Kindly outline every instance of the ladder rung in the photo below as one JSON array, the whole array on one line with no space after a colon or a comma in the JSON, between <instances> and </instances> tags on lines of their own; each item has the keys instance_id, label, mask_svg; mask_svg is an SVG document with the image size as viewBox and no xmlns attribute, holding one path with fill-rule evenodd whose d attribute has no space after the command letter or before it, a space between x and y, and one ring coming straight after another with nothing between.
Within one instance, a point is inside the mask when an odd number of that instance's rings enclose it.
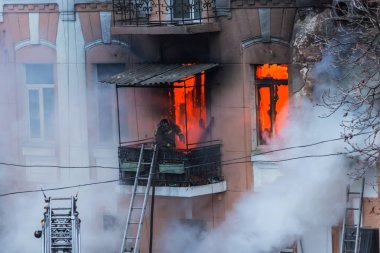
<instances>
[{"instance_id":1,"label":"ladder rung","mask_svg":"<svg viewBox=\"0 0 380 253\"><path fill-rule=\"evenodd\" d=\"M143 209L143 207L132 207L132 209Z\"/></svg>"},{"instance_id":2,"label":"ladder rung","mask_svg":"<svg viewBox=\"0 0 380 253\"><path fill-rule=\"evenodd\" d=\"M140 224L140 222L129 222L129 224Z\"/></svg>"},{"instance_id":3,"label":"ladder rung","mask_svg":"<svg viewBox=\"0 0 380 253\"><path fill-rule=\"evenodd\" d=\"M350 210L359 210L359 208L348 207L345 209Z\"/></svg>"},{"instance_id":4,"label":"ladder rung","mask_svg":"<svg viewBox=\"0 0 380 253\"><path fill-rule=\"evenodd\" d=\"M124 238L127 240L130 239L137 239L137 237L134 237L128 236Z\"/></svg>"},{"instance_id":5,"label":"ladder rung","mask_svg":"<svg viewBox=\"0 0 380 253\"><path fill-rule=\"evenodd\" d=\"M50 247L55 248L62 248L60 249L64 248L63 249L67 248L71 248L73 246L70 244L62 244L58 245L53 245Z\"/></svg>"},{"instance_id":6,"label":"ladder rung","mask_svg":"<svg viewBox=\"0 0 380 253\"><path fill-rule=\"evenodd\" d=\"M146 177L138 177L139 180L148 180L150 178Z\"/></svg>"},{"instance_id":7,"label":"ladder rung","mask_svg":"<svg viewBox=\"0 0 380 253\"><path fill-rule=\"evenodd\" d=\"M353 239L345 239L344 242L355 242L357 240Z\"/></svg>"},{"instance_id":8,"label":"ladder rung","mask_svg":"<svg viewBox=\"0 0 380 253\"><path fill-rule=\"evenodd\" d=\"M51 200L71 200L71 198L51 198Z\"/></svg>"},{"instance_id":9,"label":"ladder rung","mask_svg":"<svg viewBox=\"0 0 380 253\"><path fill-rule=\"evenodd\" d=\"M349 194L356 194L360 195L362 193L360 192L349 192Z\"/></svg>"},{"instance_id":10,"label":"ladder rung","mask_svg":"<svg viewBox=\"0 0 380 253\"><path fill-rule=\"evenodd\" d=\"M51 219L53 220L58 219L69 219L72 217L69 215L52 215Z\"/></svg>"}]
</instances>

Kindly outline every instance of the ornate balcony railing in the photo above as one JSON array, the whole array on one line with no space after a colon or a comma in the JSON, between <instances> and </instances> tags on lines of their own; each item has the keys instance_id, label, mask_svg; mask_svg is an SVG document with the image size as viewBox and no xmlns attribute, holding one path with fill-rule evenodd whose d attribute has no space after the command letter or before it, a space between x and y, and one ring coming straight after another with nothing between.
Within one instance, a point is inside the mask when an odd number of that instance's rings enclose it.
<instances>
[{"instance_id":1,"label":"ornate balcony railing","mask_svg":"<svg viewBox=\"0 0 380 253\"><path fill-rule=\"evenodd\" d=\"M183 25L192 24L209 23L213 22L216 15L215 6L215 0L113 0L113 16L114 26L152 26L175 25Z\"/></svg>"},{"instance_id":2,"label":"ornate balcony railing","mask_svg":"<svg viewBox=\"0 0 380 253\"><path fill-rule=\"evenodd\" d=\"M180 187L204 185L215 183L223 181L221 174L221 144L214 144L200 147L185 149L160 149L159 151L152 184L156 186L169 186ZM120 184L133 185L136 170L140 152L140 146L123 146L119 147L119 167L120 165L119 176ZM151 160L153 149L144 151L143 161L147 162ZM147 167L142 170L149 171Z\"/></svg>"}]
</instances>

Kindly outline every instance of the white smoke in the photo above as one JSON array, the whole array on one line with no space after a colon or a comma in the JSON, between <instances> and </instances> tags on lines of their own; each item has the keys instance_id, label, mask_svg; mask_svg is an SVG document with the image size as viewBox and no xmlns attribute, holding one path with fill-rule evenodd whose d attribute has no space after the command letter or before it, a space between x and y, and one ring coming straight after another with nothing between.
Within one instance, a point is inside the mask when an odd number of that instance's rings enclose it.
<instances>
[{"instance_id":1,"label":"white smoke","mask_svg":"<svg viewBox=\"0 0 380 253\"><path fill-rule=\"evenodd\" d=\"M332 252L329 243L331 239L331 227L338 224L344 214L346 186L348 182L347 169L349 165L347 157L338 153L345 153L346 145L342 139L311 146L291 149L253 157L254 165L264 161L277 161L306 156L310 157L294 159L275 163L278 167L279 175L274 181L245 194L237 203L221 225L200 235L181 226L169 227L170 237L165 238L164 252L171 253L179 252L192 253L273 253L285 248L297 241L302 241L304 252L313 253L327 253ZM322 107L316 107L310 100L299 98L290 103L288 122L280 134L271 144L272 150L309 144L341 137L340 116L336 115L325 118L319 117L325 113ZM324 61L319 68L328 68L328 64Z\"/></svg>"},{"instance_id":2,"label":"white smoke","mask_svg":"<svg viewBox=\"0 0 380 253\"><path fill-rule=\"evenodd\" d=\"M119 194L117 190L117 182L105 184L100 184L83 187L78 187L62 190L44 192L49 197L70 197L78 194L77 206L81 223L82 251L96 253L117 252L120 247L122 236L121 230L122 222L117 211L117 206L119 202ZM41 253L41 239L34 238L34 232L41 229L41 221L43 217L45 203L42 191L33 193L23 193L4 196L0 196L0 252L19 253L25 252L36 253ZM17 166L0 165L0 195L14 192L54 188L118 179L118 170L103 168L51 168L31 167L26 168ZM14 147L20 142L24 140L20 132L26 131L23 127L29 123L26 116L26 123L8 115L17 115L16 106L10 103L0 101L1 108L0 117L2 121L0 135L0 162L24 165L24 157L20 158L22 146ZM113 145L115 158L111 163L107 160L100 165L104 166L117 167L117 141L108 145ZM29 164L44 165L44 156L39 160L37 154L35 162L29 162ZM104 215L113 218L113 223L106 228ZM89 131L89 139L96 140L97 136L93 131ZM81 162L71 159L69 164L81 166ZM40 148L44 146L37 143L32 147ZM54 165L60 165L59 163L49 162L45 164ZM99 114L105 114L109 112L98 111ZM89 99L97 99L97 97L89 97ZM113 138L117 140L117 132ZM22 101L19 103L26 103L29 101ZM63 112L69 108L62 108ZM89 114L95 110L88 110ZM93 141L90 148L94 147ZM56 141L60 140L57 136Z\"/></svg>"}]
</instances>

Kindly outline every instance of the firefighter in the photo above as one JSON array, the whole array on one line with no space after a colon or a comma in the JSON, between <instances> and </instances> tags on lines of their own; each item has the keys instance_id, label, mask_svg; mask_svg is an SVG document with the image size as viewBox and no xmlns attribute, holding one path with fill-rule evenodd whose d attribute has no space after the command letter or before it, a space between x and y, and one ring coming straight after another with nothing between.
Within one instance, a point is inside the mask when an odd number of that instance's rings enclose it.
<instances>
[{"instance_id":1,"label":"firefighter","mask_svg":"<svg viewBox=\"0 0 380 253\"><path fill-rule=\"evenodd\" d=\"M155 131L155 135L156 143L162 147L167 148L174 148L176 147L175 140L175 135L178 135L181 141L184 142L184 136L178 125L172 122L167 119L162 119L159 123L157 128Z\"/></svg>"}]
</instances>

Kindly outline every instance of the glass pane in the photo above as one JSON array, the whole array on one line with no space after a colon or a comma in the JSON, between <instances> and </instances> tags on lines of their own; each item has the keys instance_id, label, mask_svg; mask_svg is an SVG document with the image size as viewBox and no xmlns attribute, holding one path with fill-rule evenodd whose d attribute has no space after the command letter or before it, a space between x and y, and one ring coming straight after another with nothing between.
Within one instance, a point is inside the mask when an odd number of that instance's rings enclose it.
<instances>
[{"instance_id":1,"label":"glass pane","mask_svg":"<svg viewBox=\"0 0 380 253\"><path fill-rule=\"evenodd\" d=\"M29 90L29 109L30 129L30 137L33 138L40 138L41 136L40 114L39 99L39 91L37 90Z\"/></svg>"},{"instance_id":2,"label":"glass pane","mask_svg":"<svg viewBox=\"0 0 380 253\"><path fill-rule=\"evenodd\" d=\"M268 144L270 139L272 130L271 111L271 104L270 87L259 87L259 144L263 145Z\"/></svg>"},{"instance_id":3,"label":"glass pane","mask_svg":"<svg viewBox=\"0 0 380 253\"><path fill-rule=\"evenodd\" d=\"M53 72L53 65L51 64L27 64L25 65L26 71L26 83L29 84L52 84L54 83Z\"/></svg>"},{"instance_id":4,"label":"glass pane","mask_svg":"<svg viewBox=\"0 0 380 253\"><path fill-rule=\"evenodd\" d=\"M98 64L97 67L97 76L98 80L103 80L108 78L112 76L113 75L123 72L125 69L125 64ZM100 84L103 85L104 87L104 84Z\"/></svg>"},{"instance_id":5,"label":"glass pane","mask_svg":"<svg viewBox=\"0 0 380 253\"><path fill-rule=\"evenodd\" d=\"M52 88L44 88L43 91L43 103L44 117L45 139L48 140L53 140L55 131L54 124L54 89Z\"/></svg>"},{"instance_id":6,"label":"glass pane","mask_svg":"<svg viewBox=\"0 0 380 253\"><path fill-rule=\"evenodd\" d=\"M173 17L179 19L185 18L186 19L190 18L190 14L191 6L189 0L173 0Z\"/></svg>"},{"instance_id":7,"label":"glass pane","mask_svg":"<svg viewBox=\"0 0 380 253\"><path fill-rule=\"evenodd\" d=\"M201 18L202 4L202 0L195 0L194 3L194 19L199 19Z\"/></svg>"}]
</instances>

